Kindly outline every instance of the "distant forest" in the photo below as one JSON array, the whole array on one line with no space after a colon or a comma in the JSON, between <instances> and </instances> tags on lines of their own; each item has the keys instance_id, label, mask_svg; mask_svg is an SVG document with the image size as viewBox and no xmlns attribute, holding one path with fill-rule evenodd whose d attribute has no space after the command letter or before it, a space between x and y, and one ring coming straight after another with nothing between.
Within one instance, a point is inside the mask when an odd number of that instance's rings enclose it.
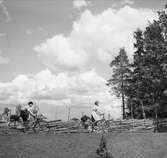
<instances>
[{"instance_id":1,"label":"distant forest","mask_svg":"<svg viewBox=\"0 0 167 158\"><path fill-rule=\"evenodd\" d=\"M148 26L143 30L137 29L134 33L135 42L134 45L135 51L133 57L133 61L129 62L125 48L121 48L118 55L111 61L110 66L112 69L112 74L111 78L107 81L107 85L114 91L117 96L122 98L123 118L131 117L139 119L144 118L152 118L156 116L161 117L166 117L167 109L167 4L164 10L158 12L158 18L152 22L148 22Z\"/></svg>"}]
</instances>

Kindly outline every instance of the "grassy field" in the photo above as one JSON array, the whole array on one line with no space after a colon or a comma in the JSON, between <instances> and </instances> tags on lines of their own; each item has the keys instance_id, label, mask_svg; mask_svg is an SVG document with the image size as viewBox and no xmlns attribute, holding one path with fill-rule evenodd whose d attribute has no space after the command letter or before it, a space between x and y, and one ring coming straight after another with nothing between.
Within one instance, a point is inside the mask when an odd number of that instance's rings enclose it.
<instances>
[{"instance_id":1,"label":"grassy field","mask_svg":"<svg viewBox=\"0 0 167 158\"><path fill-rule=\"evenodd\" d=\"M95 154L95 150L97 149L101 136L100 134L60 134L56 135L50 134L19 134L17 135L0 136L0 158L92 158L96 157ZM108 143L108 148L114 157L115 158L167 158L167 134L165 133L158 134L150 133L111 133L106 135Z\"/></svg>"}]
</instances>

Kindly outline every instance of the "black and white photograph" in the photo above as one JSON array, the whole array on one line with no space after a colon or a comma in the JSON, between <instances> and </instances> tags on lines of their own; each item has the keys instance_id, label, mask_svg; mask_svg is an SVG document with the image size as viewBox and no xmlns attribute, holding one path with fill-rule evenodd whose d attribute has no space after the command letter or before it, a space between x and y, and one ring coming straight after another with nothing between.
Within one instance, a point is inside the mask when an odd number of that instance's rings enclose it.
<instances>
[{"instance_id":1,"label":"black and white photograph","mask_svg":"<svg viewBox=\"0 0 167 158\"><path fill-rule=\"evenodd\" d=\"M167 0L0 0L0 158L167 158Z\"/></svg>"}]
</instances>

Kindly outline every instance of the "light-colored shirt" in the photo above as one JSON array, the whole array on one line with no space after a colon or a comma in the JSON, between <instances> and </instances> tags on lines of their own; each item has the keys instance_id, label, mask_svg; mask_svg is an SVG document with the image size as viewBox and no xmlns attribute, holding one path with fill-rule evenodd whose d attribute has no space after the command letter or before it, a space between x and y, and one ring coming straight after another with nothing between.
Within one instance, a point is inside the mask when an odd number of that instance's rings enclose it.
<instances>
[{"instance_id":1,"label":"light-colored shirt","mask_svg":"<svg viewBox=\"0 0 167 158\"><path fill-rule=\"evenodd\" d=\"M99 106L94 105L94 107L92 109L92 113L91 114L95 120L96 121L98 121L102 119L103 118L103 114Z\"/></svg>"},{"instance_id":2,"label":"light-colored shirt","mask_svg":"<svg viewBox=\"0 0 167 158\"><path fill-rule=\"evenodd\" d=\"M26 105L25 108L26 109L29 111L30 115L34 116L37 115L37 114L39 110L38 106L34 105L30 107L29 105Z\"/></svg>"}]
</instances>

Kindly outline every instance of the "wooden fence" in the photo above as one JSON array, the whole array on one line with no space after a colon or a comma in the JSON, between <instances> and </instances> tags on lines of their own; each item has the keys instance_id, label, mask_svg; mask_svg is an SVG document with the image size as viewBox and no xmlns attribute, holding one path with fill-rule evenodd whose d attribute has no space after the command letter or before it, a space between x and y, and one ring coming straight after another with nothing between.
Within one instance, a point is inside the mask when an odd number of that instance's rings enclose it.
<instances>
[{"instance_id":1,"label":"wooden fence","mask_svg":"<svg viewBox=\"0 0 167 158\"><path fill-rule=\"evenodd\" d=\"M146 119L140 120L134 119L131 119L127 120L120 120L116 121L108 120L108 124L105 128L105 131L110 132L154 132L155 129L158 128L157 132L163 132L164 126L167 130L167 119L161 119L160 121L159 119L157 124L151 119ZM60 120L54 120L52 121L45 121L40 123L40 127L43 127L39 130L42 132L42 131L57 133L72 133L87 132L91 132L89 131L84 129L80 126L79 125L79 121L74 121L72 120L64 122ZM2 126L1 122L0 124L0 129L4 129L4 125ZM32 129L31 130L32 132Z\"/></svg>"}]
</instances>

